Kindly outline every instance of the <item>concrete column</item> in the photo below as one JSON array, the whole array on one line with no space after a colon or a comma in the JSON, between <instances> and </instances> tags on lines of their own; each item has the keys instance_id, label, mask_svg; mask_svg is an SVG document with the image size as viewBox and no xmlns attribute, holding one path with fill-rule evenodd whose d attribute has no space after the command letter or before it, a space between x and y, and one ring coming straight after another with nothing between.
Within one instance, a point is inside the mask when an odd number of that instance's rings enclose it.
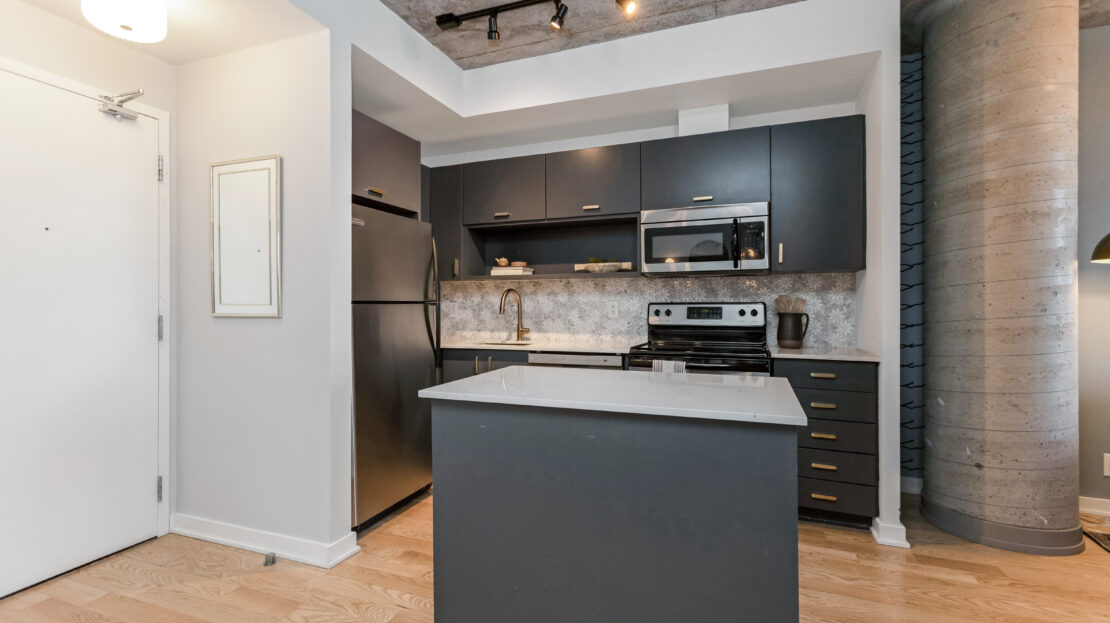
<instances>
[{"instance_id":1,"label":"concrete column","mask_svg":"<svg viewBox=\"0 0 1110 623\"><path fill-rule=\"evenodd\" d=\"M1074 554L1084 549L1078 514L1077 344L1078 0L966 0L945 3L924 24L925 182L926 221L925 314L926 395L925 472L922 512L930 522L958 536L1001 548L1050 555Z\"/></svg>"}]
</instances>

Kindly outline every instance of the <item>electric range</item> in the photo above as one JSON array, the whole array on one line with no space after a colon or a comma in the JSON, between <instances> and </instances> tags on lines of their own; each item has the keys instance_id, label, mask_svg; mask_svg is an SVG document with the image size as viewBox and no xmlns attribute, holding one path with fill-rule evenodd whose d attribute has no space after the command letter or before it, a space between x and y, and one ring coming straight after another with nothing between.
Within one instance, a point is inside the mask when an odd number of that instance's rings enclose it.
<instances>
[{"instance_id":1,"label":"electric range","mask_svg":"<svg viewBox=\"0 0 1110 623\"><path fill-rule=\"evenodd\" d=\"M629 369L652 368L656 360L682 361L689 372L709 373L770 375L772 362L767 342L766 307L765 303L651 303L648 307L648 342L632 347L629 353Z\"/></svg>"}]
</instances>

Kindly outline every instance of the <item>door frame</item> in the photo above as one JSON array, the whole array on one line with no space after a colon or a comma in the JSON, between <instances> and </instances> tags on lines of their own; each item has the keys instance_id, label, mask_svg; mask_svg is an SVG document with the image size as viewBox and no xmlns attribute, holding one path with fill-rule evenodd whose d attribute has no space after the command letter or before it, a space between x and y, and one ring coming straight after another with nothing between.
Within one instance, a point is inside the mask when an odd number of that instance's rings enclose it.
<instances>
[{"instance_id":1,"label":"door frame","mask_svg":"<svg viewBox=\"0 0 1110 623\"><path fill-rule=\"evenodd\" d=\"M161 155L164 174L159 186L158 211L158 313L163 319L162 339L158 342L158 436L157 440L158 474L153 476L162 476L162 499L157 504L157 536L163 536L170 531L171 502L174 498L174 482L171 457L172 429L176 423L175 395L176 391L175 374L176 329L173 260L177 251L170 245L177 229L172 208L173 152L170 142L171 113L136 101L128 104L128 108L142 115L158 121L158 150ZM90 114L100 114L93 105L100 95L108 92L0 55L0 70L89 98ZM152 477L151 488L154 496L155 481Z\"/></svg>"}]
</instances>

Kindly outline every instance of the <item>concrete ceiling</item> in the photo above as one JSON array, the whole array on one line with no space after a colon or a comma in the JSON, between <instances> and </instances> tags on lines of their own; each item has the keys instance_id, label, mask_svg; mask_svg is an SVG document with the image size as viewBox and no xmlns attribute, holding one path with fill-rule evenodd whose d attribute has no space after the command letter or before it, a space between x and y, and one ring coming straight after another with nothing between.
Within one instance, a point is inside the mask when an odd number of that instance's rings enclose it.
<instances>
[{"instance_id":1,"label":"concrete ceiling","mask_svg":"<svg viewBox=\"0 0 1110 623\"><path fill-rule=\"evenodd\" d=\"M548 23L554 11L554 1L503 13L497 18L502 40L495 42L487 41L487 19L470 20L458 28L444 31L436 26L434 16L449 12L458 14L504 4L506 0L383 0L381 1L465 70L540 55L640 34L793 3L802 0L638 0L639 9L633 18L626 16L613 0L564 0L569 10L562 30L552 29Z\"/></svg>"},{"instance_id":2,"label":"concrete ceiling","mask_svg":"<svg viewBox=\"0 0 1110 623\"><path fill-rule=\"evenodd\" d=\"M151 44L132 43L103 34L84 19L80 9L80 0L24 0L29 4L45 10L101 34L105 37L175 65L226 53L321 30L324 26L288 2L276 0L169 0L168 35L162 42Z\"/></svg>"}]
</instances>

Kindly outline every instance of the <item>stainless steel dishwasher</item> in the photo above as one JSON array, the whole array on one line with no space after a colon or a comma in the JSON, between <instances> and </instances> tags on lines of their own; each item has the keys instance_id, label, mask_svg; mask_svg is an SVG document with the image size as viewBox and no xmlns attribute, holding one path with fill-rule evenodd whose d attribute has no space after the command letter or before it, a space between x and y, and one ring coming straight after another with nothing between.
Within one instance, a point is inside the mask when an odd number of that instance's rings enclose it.
<instances>
[{"instance_id":1,"label":"stainless steel dishwasher","mask_svg":"<svg viewBox=\"0 0 1110 623\"><path fill-rule=\"evenodd\" d=\"M539 352L529 352L528 357L528 365L533 366L566 367L607 369L622 369L626 368L625 356L616 354L551 353Z\"/></svg>"}]
</instances>

